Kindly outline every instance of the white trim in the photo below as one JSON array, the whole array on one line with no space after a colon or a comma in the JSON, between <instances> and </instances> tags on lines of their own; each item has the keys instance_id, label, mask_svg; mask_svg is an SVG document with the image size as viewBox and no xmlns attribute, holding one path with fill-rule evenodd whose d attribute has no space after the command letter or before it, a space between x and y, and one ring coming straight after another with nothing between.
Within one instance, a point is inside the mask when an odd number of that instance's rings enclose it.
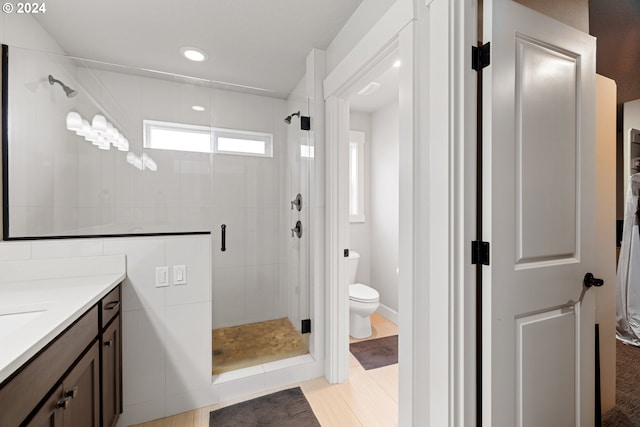
<instances>
[{"instance_id":1,"label":"white trim","mask_svg":"<svg viewBox=\"0 0 640 427\"><path fill-rule=\"evenodd\" d=\"M350 87L374 68L377 59L399 46L402 64L400 78L400 163L399 304L398 317L400 333L399 368L399 426L463 426L475 424L475 325L473 292L465 292L465 286L471 290L475 283L469 259L468 243L474 234L475 206L475 124L475 79L469 65L469 50L476 37L477 3L463 0L435 0L415 3L399 0L323 82L327 101L327 152L327 179L334 188L327 191L327 258L327 276L329 316L345 316L346 298L337 295L340 291L341 264L338 227L337 150L342 107L340 100ZM345 362L334 347L327 352L327 373L336 374ZM330 320L329 347L340 345L341 324L345 319L337 317ZM417 22L411 24L415 7ZM409 2L409 21L405 20ZM341 379L338 374L330 380Z\"/></svg>"},{"instance_id":2,"label":"white trim","mask_svg":"<svg viewBox=\"0 0 640 427\"><path fill-rule=\"evenodd\" d=\"M378 310L377 308L377 313L379 314L388 320L397 325L398 325L398 311L394 310L383 304L380 304Z\"/></svg>"},{"instance_id":3,"label":"white trim","mask_svg":"<svg viewBox=\"0 0 640 427\"><path fill-rule=\"evenodd\" d=\"M326 210L327 244L326 248L327 320L326 376L329 382L338 383L348 380L349 361L348 352L348 329L349 315L347 287L339 285L346 282L342 253L345 248L349 248L348 233L349 220L348 209L348 187L342 185L348 178L348 155L349 125L348 92L362 77L371 72L390 53L398 49L398 32L413 20L413 0L398 0L390 9L323 82L324 94L326 101Z\"/></svg>"},{"instance_id":4,"label":"white trim","mask_svg":"<svg viewBox=\"0 0 640 427\"><path fill-rule=\"evenodd\" d=\"M330 383L339 383L348 380L349 359L348 348L348 324L349 318L348 295L347 286L339 286L346 281L344 263L339 255L344 248L349 248L348 233L344 232L348 229L348 215L340 214L339 206L348 206L348 193L342 183L346 182L348 168L341 166L341 162L346 162L348 158L347 152L348 144L339 144L338 141L348 141L348 124L341 118L348 117L349 112L347 100L332 96L326 100L326 121L327 125L326 142L326 228L327 237L326 256L327 271L326 276L327 326L326 369L325 376Z\"/></svg>"},{"instance_id":5,"label":"white trim","mask_svg":"<svg viewBox=\"0 0 640 427\"><path fill-rule=\"evenodd\" d=\"M363 73L367 71L367 66L373 58L380 56L396 40L400 30L413 20L413 1L405 0L397 0L394 4L360 41L352 50L334 69L323 82L324 94L325 99L337 94L343 93L358 80L362 77Z\"/></svg>"}]
</instances>

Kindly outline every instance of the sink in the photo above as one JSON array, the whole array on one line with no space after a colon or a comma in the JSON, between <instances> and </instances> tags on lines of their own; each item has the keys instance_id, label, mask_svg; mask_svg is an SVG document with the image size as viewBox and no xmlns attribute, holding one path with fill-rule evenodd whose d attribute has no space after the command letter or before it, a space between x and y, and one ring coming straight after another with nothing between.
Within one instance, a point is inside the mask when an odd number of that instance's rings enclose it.
<instances>
[{"instance_id":1,"label":"sink","mask_svg":"<svg viewBox=\"0 0 640 427\"><path fill-rule=\"evenodd\" d=\"M11 334L29 323L43 314L47 311L46 305L42 304L35 306L4 307L0 307L0 339L1 339Z\"/></svg>"}]
</instances>

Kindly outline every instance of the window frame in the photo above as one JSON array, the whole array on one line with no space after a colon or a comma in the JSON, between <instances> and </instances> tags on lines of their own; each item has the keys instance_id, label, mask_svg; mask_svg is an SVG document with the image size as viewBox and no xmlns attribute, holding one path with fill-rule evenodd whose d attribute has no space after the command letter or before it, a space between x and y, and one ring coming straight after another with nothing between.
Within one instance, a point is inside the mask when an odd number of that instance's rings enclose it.
<instances>
[{"instance_id":1,"label":"window frame","mask_svg":"<svg viewBox=\"0 0 640 427\"><path fill-rule=\"evenodd\" d=\"M217 128L209 126L163 121L143 119L143 148L150 149L176 151L194 153L236 155L254 157L262 157L273 158L273 133L233 129L221 128ZM207 151L186 150L177 148L166 148L154 147L151 138L151 133L153 129L160 129L170 131L181 131L185 132L192 131L193 133L206 134L210 137ZM219 138L240 139L264 142L264 153L243 151L223 150L219 150Z\"/></svg>"}]
</instances>

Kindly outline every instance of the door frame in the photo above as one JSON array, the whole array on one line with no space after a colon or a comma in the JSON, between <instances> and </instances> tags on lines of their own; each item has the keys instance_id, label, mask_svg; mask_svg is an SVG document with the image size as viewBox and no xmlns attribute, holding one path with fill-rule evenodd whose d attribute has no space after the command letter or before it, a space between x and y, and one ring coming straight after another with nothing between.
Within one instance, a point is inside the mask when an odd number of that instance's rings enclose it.
<instances>
[{"instance_id":1,"label":"door frame","mask_svg":"<svg viewBox=\"0 0 640 427\"><path fill-rule=\"evenodd\" d=\"M346 286L340 286L346 279L342 250L349 247L347 239L341 231L348 227L348 192L339 183L346 178L341 162L347 162L348 114L347 92L395 42L399 48L401 60L399 109L400 141L399 318L399 425L460 426L475 424L475 269L471 264L470 242L475 237L476 125L476 78L471 66L471 46L477 43L477 3L460 0L398 0L322 83L326 105L326 328L326 362L325 375L332 384L348 379L348 296Z\"/></svg>"}]
</instances>

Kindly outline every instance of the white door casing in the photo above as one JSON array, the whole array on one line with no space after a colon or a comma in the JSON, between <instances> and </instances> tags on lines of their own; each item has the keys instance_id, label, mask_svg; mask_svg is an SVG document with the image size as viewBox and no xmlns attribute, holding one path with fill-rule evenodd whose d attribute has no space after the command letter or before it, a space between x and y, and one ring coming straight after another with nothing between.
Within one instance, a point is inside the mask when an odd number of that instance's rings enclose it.
<instances>
[{"instance_id":1,"label":"white door casing","mask_svg":"<svg viewBox=\"0 0 640 427\"><path fill-rule=\"evenodd\" d=\"M587 292L580 302L584 275L594 266L595 110L595 38L508 0L486 0L484 4L484 42L491 42L491 64L483 71L483 239L491 243L491 264L483 270L483 426L592 426L594 410L594 292Z\"/></svg>"}]
</instances>

